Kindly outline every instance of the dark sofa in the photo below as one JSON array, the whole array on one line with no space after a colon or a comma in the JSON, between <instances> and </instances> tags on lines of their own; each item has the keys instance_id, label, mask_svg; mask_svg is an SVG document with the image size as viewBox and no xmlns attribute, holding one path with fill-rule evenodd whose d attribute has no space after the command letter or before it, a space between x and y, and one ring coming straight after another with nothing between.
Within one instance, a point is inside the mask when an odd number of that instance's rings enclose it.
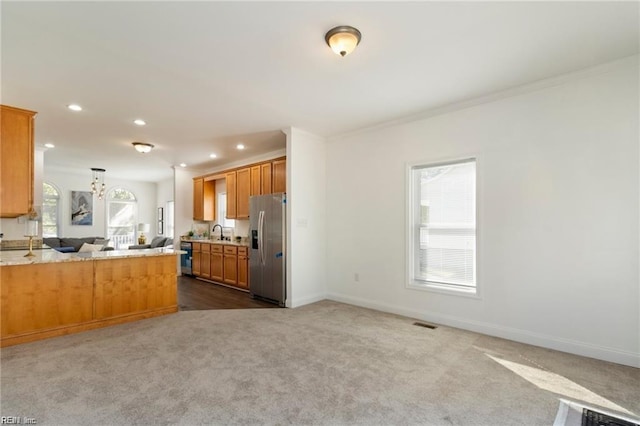
<instances>
[{"instance_id":1,"label":"dark sofa","mask_svg":"<svg viewBox=\"0 0 640 426\"><path fill-rule=\"evenodd\" d=\"M173 239L168 237L156 236L149 244L133 245L129 246L129 249L144 249L153 248L172 247L173 243Z\"/></svg>"},{"instance_id":2,"label":"dark sofa","mask_svg":"<svg viewBox=\"0 0 640 426\"><path fill-rule=\"evenodd\" d=\"M62 252L78 252L84 243L104 245L101 251L113 250L113 247L106 246L109 240L101 237L71 237L67 238L63 237L47 237L43 239L43 243L55 250Z\"/></svg>"}]
</instances>

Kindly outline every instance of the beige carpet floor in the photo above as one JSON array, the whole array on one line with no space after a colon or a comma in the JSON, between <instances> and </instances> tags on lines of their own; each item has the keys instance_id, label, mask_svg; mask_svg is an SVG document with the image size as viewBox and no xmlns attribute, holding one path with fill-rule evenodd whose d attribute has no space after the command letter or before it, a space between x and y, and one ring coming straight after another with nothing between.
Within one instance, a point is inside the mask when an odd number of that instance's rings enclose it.
<instances>
[{"instance_id":1,"label":"beige carpet floor","mask_svg":"<svg viewBox=\"0 0 640 426\"><path fill-rule=\"evenodd\" d=\"M441 326L434 330L414 326L411 319L329 301L324 301L296 309L275 309L192 311L1 349L0 415L35 418L38 425L195 424L398 425L552 425L562 397L636 415L640 412L640 370Z\"/></svg>"}]
</instances>

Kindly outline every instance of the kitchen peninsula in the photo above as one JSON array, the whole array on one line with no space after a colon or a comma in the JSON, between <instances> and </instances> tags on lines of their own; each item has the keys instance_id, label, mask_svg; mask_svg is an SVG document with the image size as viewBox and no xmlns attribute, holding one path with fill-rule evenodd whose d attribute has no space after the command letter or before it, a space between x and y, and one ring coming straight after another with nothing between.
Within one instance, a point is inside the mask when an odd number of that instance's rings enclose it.
<instances>
[{"instance_id":1,"label":"kitchen peninsula","mask_svg":"<svg viewBox=\"0 0 640 426\"><path fill-rule=\"evenodd\" d=\"M165 248L138 250L121 250L79 253L60 253L52 249L34 250L34 257L25 257L26 250L0 252L1 321L0 346L4 347L152 317L177 312L177 256L181 251Z\"/></svg>"}]
</instances>

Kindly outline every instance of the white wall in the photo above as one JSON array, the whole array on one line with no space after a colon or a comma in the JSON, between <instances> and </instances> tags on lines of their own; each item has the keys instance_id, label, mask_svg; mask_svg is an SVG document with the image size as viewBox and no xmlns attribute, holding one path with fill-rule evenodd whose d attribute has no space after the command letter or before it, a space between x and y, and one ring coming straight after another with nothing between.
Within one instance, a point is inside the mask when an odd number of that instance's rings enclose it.
<instances>
[{"instance_id":1,"label":"white wall","mask_svg":"<svg viewBox=\"0 0 640 426\"><path fill-rule=\"evenodd\" d=\"M106 236L106 200L98 200L94 195L93 206L93 225L71 225L70 208L71 200L71 191L88 191L91 180L91 174L78 174L49 171L44 169L44 181L53 184L61 193L60 224L60 229L58 233L59 237L75 237ZM120 180L106 173L105 178L107 192L116 187L121 187L129 190L136 196L138 203L138 216L137 223L151 223L151 231L146 236L149 241L156 235L156 219L157 211L156 207L157 199L155 183Z\"/></svg>"},{"instance_id":2,"label":"white wall","mask_svg":"<svg viewBox=\"0 0 640 426\"><path fill-rule=\"evenodd\" d=\"M166 235L167 231L167 212L166 210L167 206L167 202L174 200L174 177L156 183L156 192L157 196L156 203L157 208L162 207L163 209L163 219L165 222L163 229L163 235ZM156 220L152 224L152 228L157 229L158 225L158 216L156 213ZM178 248L177 244L175 247Z\"/></svg>"},{"instance_id":3,"label":"white wall","mask_svg":"<svg viewBox=\"0 0 640 426\"><path fill-rule=\"evenodd\" d=\"M327 265L328 297L346 302L629 365L640 366L639 205L638 57L512 91L509 96L439 115L336 138L327 145ZM415 161L433 162L472 156L477 157L479 215L478 220L479 245L478 260L480 299L406 289L405 183L406 164ZM295 264L294 271L304 270L305 264ZM312 164L296 164L297 171ZM300 246L306 251L311 237ZM354 273L359 273L360 282L354 280ZM316 188L303 190L311 194Z\"/></svg>"},{"instance_id":4,"label":"white wall","mask_svg":"<svg viewBox=\"0 0 640 426\"><path fill-rule=\"evenodd\" d=\"M324 139L294 128L285 130L287 137L287 264L287 306L296 307L324 299L327 291L326 282L326 218L325 214L326 198L326 172L325 168L326 144Z\"/></svg>"},{"instance_id":5,"label":"white wall","mask_svg":"<svg viewBox=\"0 0 640 426\"><path fill-rule=\"evenodd\" d=\"M200 175L202 173L180 168L175 168L174 172L175 186L174 202L175 226L175 238L177 239L192 229L193 219L193 177Z\"/></svg>"}]
</instances>

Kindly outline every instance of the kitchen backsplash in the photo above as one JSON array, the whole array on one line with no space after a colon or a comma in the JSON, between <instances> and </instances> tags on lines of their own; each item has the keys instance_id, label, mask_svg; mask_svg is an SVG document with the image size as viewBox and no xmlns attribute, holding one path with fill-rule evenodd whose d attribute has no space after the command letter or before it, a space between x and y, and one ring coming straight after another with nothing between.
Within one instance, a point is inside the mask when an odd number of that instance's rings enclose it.
<instances>
[{"instance_id":1,"label":"kitchen backsplash","mask_svg":"<svg viewBox=\"0 0 640 426\"><path fill-rule=\"evenodd\" d=\"M248 237L249 231L249 220L235 220L235 227L231 228L224 227L224 236L227 237L233 238L238 236L244 238ZM212 228L217 222L193 222L191 231L193 231L195 237L208 238L210 237ZM217 236L220 230L216 228L215 236ZM182 235L185 235L190 231L182 232Z\"/></svg>"}]
</instances>

